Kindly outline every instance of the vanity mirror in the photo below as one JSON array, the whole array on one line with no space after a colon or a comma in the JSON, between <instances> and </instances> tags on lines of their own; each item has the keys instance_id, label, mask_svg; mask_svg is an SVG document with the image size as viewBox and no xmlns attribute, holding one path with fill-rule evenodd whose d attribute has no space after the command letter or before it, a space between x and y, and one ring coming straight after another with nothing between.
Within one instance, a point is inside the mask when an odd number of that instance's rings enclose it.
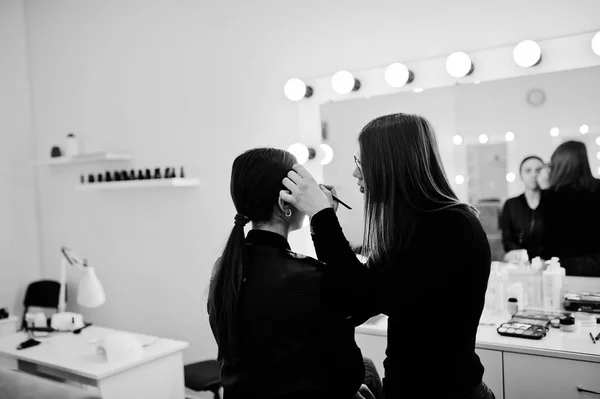
<instances>
[{"instance_id":1,"label":"vanity mirror","mask_svg":"<svg viewBox=\"0 0 600 399\"><path fill-rule=\"evenodd\" d=\"M316 89L313 98L299 103L300 131L305 143L318 147L317 143L327 143L333 150L333 160L326 165L309 161L306 166L319 180L336 186L337 194L359 212L342 211L338 214L347 237L353 244L359 244L362 238L361 207L363 200L352 174L354 169L353 154L358 151L357 137L360 130L371 119L384 114L399 112L420 114L427 118L435 129L441 156L448 177L460 198L478 206L496 260L503 256L498 218L503 203L508 198L520 195L524 188L520 177L519 164L527 155L537 155L547 162L555 148L564 141L575 140L585 142L594 177L600 176L600 58L588 49L591 34L540 41L544 57L540 65L526 69L513 65L509 47L483 51L471 55L475 68L474 74L458 79L448 77L440 58L407 65L415 77L411 84L395 89L385 82L385 67L355 73L362 83L361 90L340 96L326 87L327 78L316 78L307 83Z\"/></svg>"}]
</instances>

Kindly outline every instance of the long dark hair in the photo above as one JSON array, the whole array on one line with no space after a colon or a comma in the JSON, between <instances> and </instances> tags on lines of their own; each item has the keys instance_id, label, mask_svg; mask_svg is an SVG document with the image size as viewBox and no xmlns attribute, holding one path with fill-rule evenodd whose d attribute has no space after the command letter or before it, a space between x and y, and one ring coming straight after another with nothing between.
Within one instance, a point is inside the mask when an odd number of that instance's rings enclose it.
<instances>
[{"instance_id":1,"label":"long dark hair","mask_svg":"<svg viewBox=\"0 0 600 399\"><path fill-rule=\"evenodd\" d=\"M426 119L417 115L398 113L378 117L367 124L360 133L359 140L363 178L365 182L365 225L363 246L369 256L377 260L384 260L394 250L406 250L420 214L424 212L432 212L452 207L463 207L476 214L478 213L470 206L460 202L450 185L441 162L433 129Z\"/></svg>"},{"instance_id":2,"label":"long dark hair","mask_svg":"<svg viewBox=\"0 0 600 399\"><path fill-rule=\"evenodd\" d=\"M287 151L271 148L258 148L249 150L238 156L233 162L230 187L231 196L238 214L246 216L255 224L272 221L274 208L278 203L280 190L285 189L281 182L296 162L295 157ZM239 362L239 333L236 319L247 254L243 225L235 223L220 259L215 266L209 292L208 305L209 314L216 325L215 332L218 348L218 358L232 364Z\"/></svg>"},{"instance_id":3,"label":"long dark hair","mask_svg":"<svg viewBox=\"0 0 600 399\"><path fill-rule=\"evenodd\" d=\"M566 141L557 147L551 158L550 183L550 188L556 190L567 188L580 191L594 191L597 187L598 183L592 174L585 144L579 141Z\"/></svg>"}]
</instances>

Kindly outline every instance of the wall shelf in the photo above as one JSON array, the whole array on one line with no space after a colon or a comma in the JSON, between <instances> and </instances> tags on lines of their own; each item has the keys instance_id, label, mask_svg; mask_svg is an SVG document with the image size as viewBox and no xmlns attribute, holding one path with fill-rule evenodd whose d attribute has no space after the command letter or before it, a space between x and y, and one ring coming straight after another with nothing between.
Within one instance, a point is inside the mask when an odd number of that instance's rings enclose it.
<instances>
[{"instance_id":1,"label":"wall shelf","mask_svg":"<svg viewBox=\"0 0 600 399\"><path fill-rule=\"evenodd\" d=\"M198 179L190 178L173 178L169 179L146 180L132 181L109 182L97 183L86 183L77 185L75 190L82 191L91 191L114 190L126 189L147 188L188 188L197 187L199 183Z\"/></svg>"},{"instance_id":2,"label":"wall shelf","mask_svg":"<svg viewBox=\"0 0 600 399\"><path fill-rule=\"evenodd\" d=\"M65 165L74 164L95 163L102 162L129 161L133 159L132 155L127 153L113 152L98 152L94 153L83 154L71 157L67 156L63 156L55 158L50 158L46 160L38 161L34 162L34 165L39 166Z\"/></svg>"}]
</instances>

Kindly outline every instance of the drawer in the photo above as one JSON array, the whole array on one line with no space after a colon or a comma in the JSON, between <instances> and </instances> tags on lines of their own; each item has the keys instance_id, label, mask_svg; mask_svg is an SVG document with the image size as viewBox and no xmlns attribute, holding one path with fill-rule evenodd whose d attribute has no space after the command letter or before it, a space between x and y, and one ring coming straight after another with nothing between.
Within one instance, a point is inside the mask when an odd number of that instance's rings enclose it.
<instances>
[{"instance_id":1,"label":"drawer","mask_svg":"<svg viewBox=\"0 0 600 399\"><path fill-rule=\"evenodd\" d=\"M483 381L492 391L495 395L496 399L504 399L503 374L503 357L501 351L497 351L477 348L476 353L479 357L484 369Z\"/></svg>"},{"instance_id":2,"label":"drawer","mask_svg":"<svg viewBox=\"0 0 600 399\"><path fill-rule=\"evenodd\" d=\"M596 363L538 356L509 353L504 352L504 387L505 399L587 399L600 398L600 363ZM598 394L583 392L578 392L578 386L587 390L598 392Z\"/></svg>"}]
</instances>

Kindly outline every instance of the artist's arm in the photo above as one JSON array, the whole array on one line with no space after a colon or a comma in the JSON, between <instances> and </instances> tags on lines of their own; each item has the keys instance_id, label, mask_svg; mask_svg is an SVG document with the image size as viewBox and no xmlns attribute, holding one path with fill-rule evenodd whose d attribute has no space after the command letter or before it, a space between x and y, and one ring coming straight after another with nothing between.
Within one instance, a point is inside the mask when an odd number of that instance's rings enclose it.
<instances>
[{"instance_id":1,"label":"artist's arm","mask_svg":"<svg viewBox=\"0 0 600 399\"><path fill-rule=\"evenodd\" d=\"M508 200L504 205L501 218L502 241L505 252L509 252L513 250L520 249L518 242L518 238L515 232L510 207L510 203Z\"/></svg>"}]
</instances>

